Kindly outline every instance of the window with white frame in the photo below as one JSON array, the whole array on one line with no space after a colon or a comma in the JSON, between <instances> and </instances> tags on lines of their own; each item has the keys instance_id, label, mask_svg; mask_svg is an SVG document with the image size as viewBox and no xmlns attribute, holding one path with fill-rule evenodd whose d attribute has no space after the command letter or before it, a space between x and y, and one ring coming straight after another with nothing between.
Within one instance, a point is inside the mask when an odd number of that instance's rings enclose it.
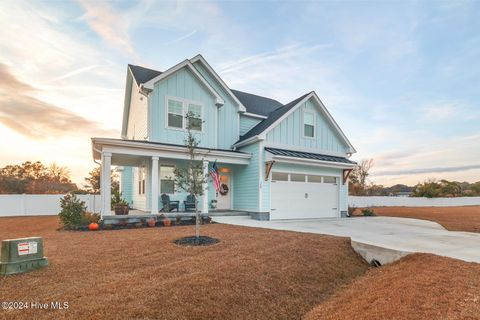
<instances>
[{"instance_id":1,"label":"window with white frame","mask_svg":"<svg viewBox=\"0 0 480 320\"><path fill-rule=\"evenodd\" d=\"M175 100L171 99L168 99L168 127L177 128L183 129L184 125L183 120L184 116L183 115L183 103L180 101Z\"/></svg>"},{"instance_id":2,"label":"window with white frame","mask_svg":"<svg viewBox=\"0 0 480 320\"><path fill-rule=\"evenodd\" d=\"M202 106L197 104L191 103L189 103L187 113L191 114L188 122L187 125L188 127L189 125L191 130L202 131Z\"/></svg>"},{"instance_id":3,"label":"window with white frame","mask_svg":"<svg viewBox=\"0 0 480 320\"><path fill-rule=\"evenodd\" d=\"M170 128L174 128L186 130L190 125L190 129L196 131L202 131L203 117L203 111L202 105L198 103L192 102L178 98L169 98L167 104L168 109L167 116L167 126ZM189 112L191 116L188 121L184 120Z\"/></svg>"},{"instance_id":4,"label":"window with white frame","mask_svg":"<svg viewBox=\"0 0 480 320\"><path fill-rule=\"evenodd\" d=\"M145 178L146 176L145 169L144 167L140 167L139 169L138 167L138 194L145 194Z\"/></svg>"},{"instance_id":5,"label":"window with white frame","mask_svg":"<svg viewBox=\"0 0 480 320\"><path fill-rule=\"evenodd\" d=\"M315 116L313 112L309 111L304 111L303 116L304 132L304 136L306 137L313 138L315 135Z\"/></svg>"},{"instance_id":6,"label":"window with white frame","mask_svg":"<svg viewBox=\"0 0 480 320\"><path fill-rule=\"evenodd\" d=\"M175 193L174 175L174 171L175 167L173 166L165 165L161 165L160 168L160 193L163 194L171 194Z\"/></svg>"}]
</instances>

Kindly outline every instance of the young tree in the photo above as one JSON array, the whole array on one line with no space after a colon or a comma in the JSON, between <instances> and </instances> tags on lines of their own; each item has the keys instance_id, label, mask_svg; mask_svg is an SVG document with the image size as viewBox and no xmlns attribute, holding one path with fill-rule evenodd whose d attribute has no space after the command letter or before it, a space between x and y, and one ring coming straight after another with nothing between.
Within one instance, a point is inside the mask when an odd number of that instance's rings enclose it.
<instances>
[{"instance_id":1,"label":"young tree","mask_svg":"<svg viewBox=\"0 0 480 320\"><path fill-rule=\"evenodd\" d=\"M87 182L87 186L90 192L94 194L99 194L100 192L100 187L101 169L100 167L96 167L91 171L89 172L89 176L83 179ZM112 194L119 191L119 187L118 174L113 170L111 170L111 186Z\"/></svg>"},{"instance_id":2,"label":"young tree","mask_svg":"<svg viewBox=\"0 0 480 320\"><path fill-rule=\"evenodd\" d=\"M195 213L196 221L195 234L196 242L199 243L200 231L200 214L198 206L198 198L203 195L203 184L207 182L208 176L204 175L203 170L203 160L196 160L196 150L200 142L192 132L192 128L196 128L202 125L201 121L191 112L188 112L186 116L187 126L187 136L184 141L188 153L189 159L186 167L176 167L174 171L174 177L175 185L189 194L195 196Z\"/></svg>"},{"instance_id":3,"label":"young tree","mask_svg":"<svg viewBox=\"0 0 480 320\"><path fill-rule=\"evenodd\" d=\"M349 186L350 194L355 195L366 195L367 187L367 179L370 173L370 170L373 166L373 159L362 159L358 164L351 173L349 177Z\"/></svg>"}]
</instances>

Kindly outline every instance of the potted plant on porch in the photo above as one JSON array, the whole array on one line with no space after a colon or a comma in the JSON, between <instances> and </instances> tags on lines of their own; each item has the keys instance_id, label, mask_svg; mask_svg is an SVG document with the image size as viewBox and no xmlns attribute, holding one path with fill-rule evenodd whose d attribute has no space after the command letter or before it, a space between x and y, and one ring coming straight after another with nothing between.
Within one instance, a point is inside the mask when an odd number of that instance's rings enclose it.
<instances>
[{"instance_id":1,"label":"potted plant on porch","mask_svg":"<svg viewBox=\"0 0 480 320\"><path fill-rule=\"evenodd\" d=\"M129 207L128 202L124 199L122 197L122 193L118 191L114 191L112 195L111 202L111 209L115 211L115 215L128 215L129 211Z\"/></svg>"}]
</instances>

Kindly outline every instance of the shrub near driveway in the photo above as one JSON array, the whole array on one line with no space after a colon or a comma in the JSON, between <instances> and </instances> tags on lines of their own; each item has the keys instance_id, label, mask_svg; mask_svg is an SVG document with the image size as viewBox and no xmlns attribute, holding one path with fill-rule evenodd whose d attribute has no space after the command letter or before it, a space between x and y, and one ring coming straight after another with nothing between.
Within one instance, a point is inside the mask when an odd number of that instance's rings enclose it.
<instances>
[{"instance_id":1,"label":"shrub near driveway","mask_svg":"<svg viewBox=\"0 0 480 320\"><path fill-rule=\"evenodd\" d=\"M171 242L181 237L194 235L194 226L181 226L173 228L153 228L90 232L68 232L56 231L58 221L56 217L0 218L0 236L7 238L34 234L45 238L45 254L51 263L49 268L18 276L0 279L0 301L69 301L69 310L56 311L21 310L9 312L8 319L48 319L65 317L77 319L130 319L134 318L169 319L298 319L338 289L364 273L370 267L351 249L349 239L336 237L214 224L202 226L202 234L221 239L220 243L205 247L182 247Z\"/></svg>"}]
</instances>

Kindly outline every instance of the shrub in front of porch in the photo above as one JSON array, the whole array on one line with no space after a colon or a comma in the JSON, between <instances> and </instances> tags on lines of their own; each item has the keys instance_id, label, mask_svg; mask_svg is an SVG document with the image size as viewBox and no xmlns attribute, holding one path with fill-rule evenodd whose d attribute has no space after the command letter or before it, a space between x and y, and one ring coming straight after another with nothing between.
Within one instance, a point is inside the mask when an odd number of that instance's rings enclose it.
<instances>
[{"instance_id":1,"label":"shrub in front of porch","mask_svg":"<svg viewBox=\"0 0 480 320\"><path fill-rule=\"evenodd\" d=\"M60 198L61 212L58 214L64 230L76 230L83 229L87 230L90 223L98 223L100 219L99 215L94 213L88 212L86 207L85 202L78 199L76 195L72 193L67 193L61 200Z\"/></svg>"}]
</instances>

